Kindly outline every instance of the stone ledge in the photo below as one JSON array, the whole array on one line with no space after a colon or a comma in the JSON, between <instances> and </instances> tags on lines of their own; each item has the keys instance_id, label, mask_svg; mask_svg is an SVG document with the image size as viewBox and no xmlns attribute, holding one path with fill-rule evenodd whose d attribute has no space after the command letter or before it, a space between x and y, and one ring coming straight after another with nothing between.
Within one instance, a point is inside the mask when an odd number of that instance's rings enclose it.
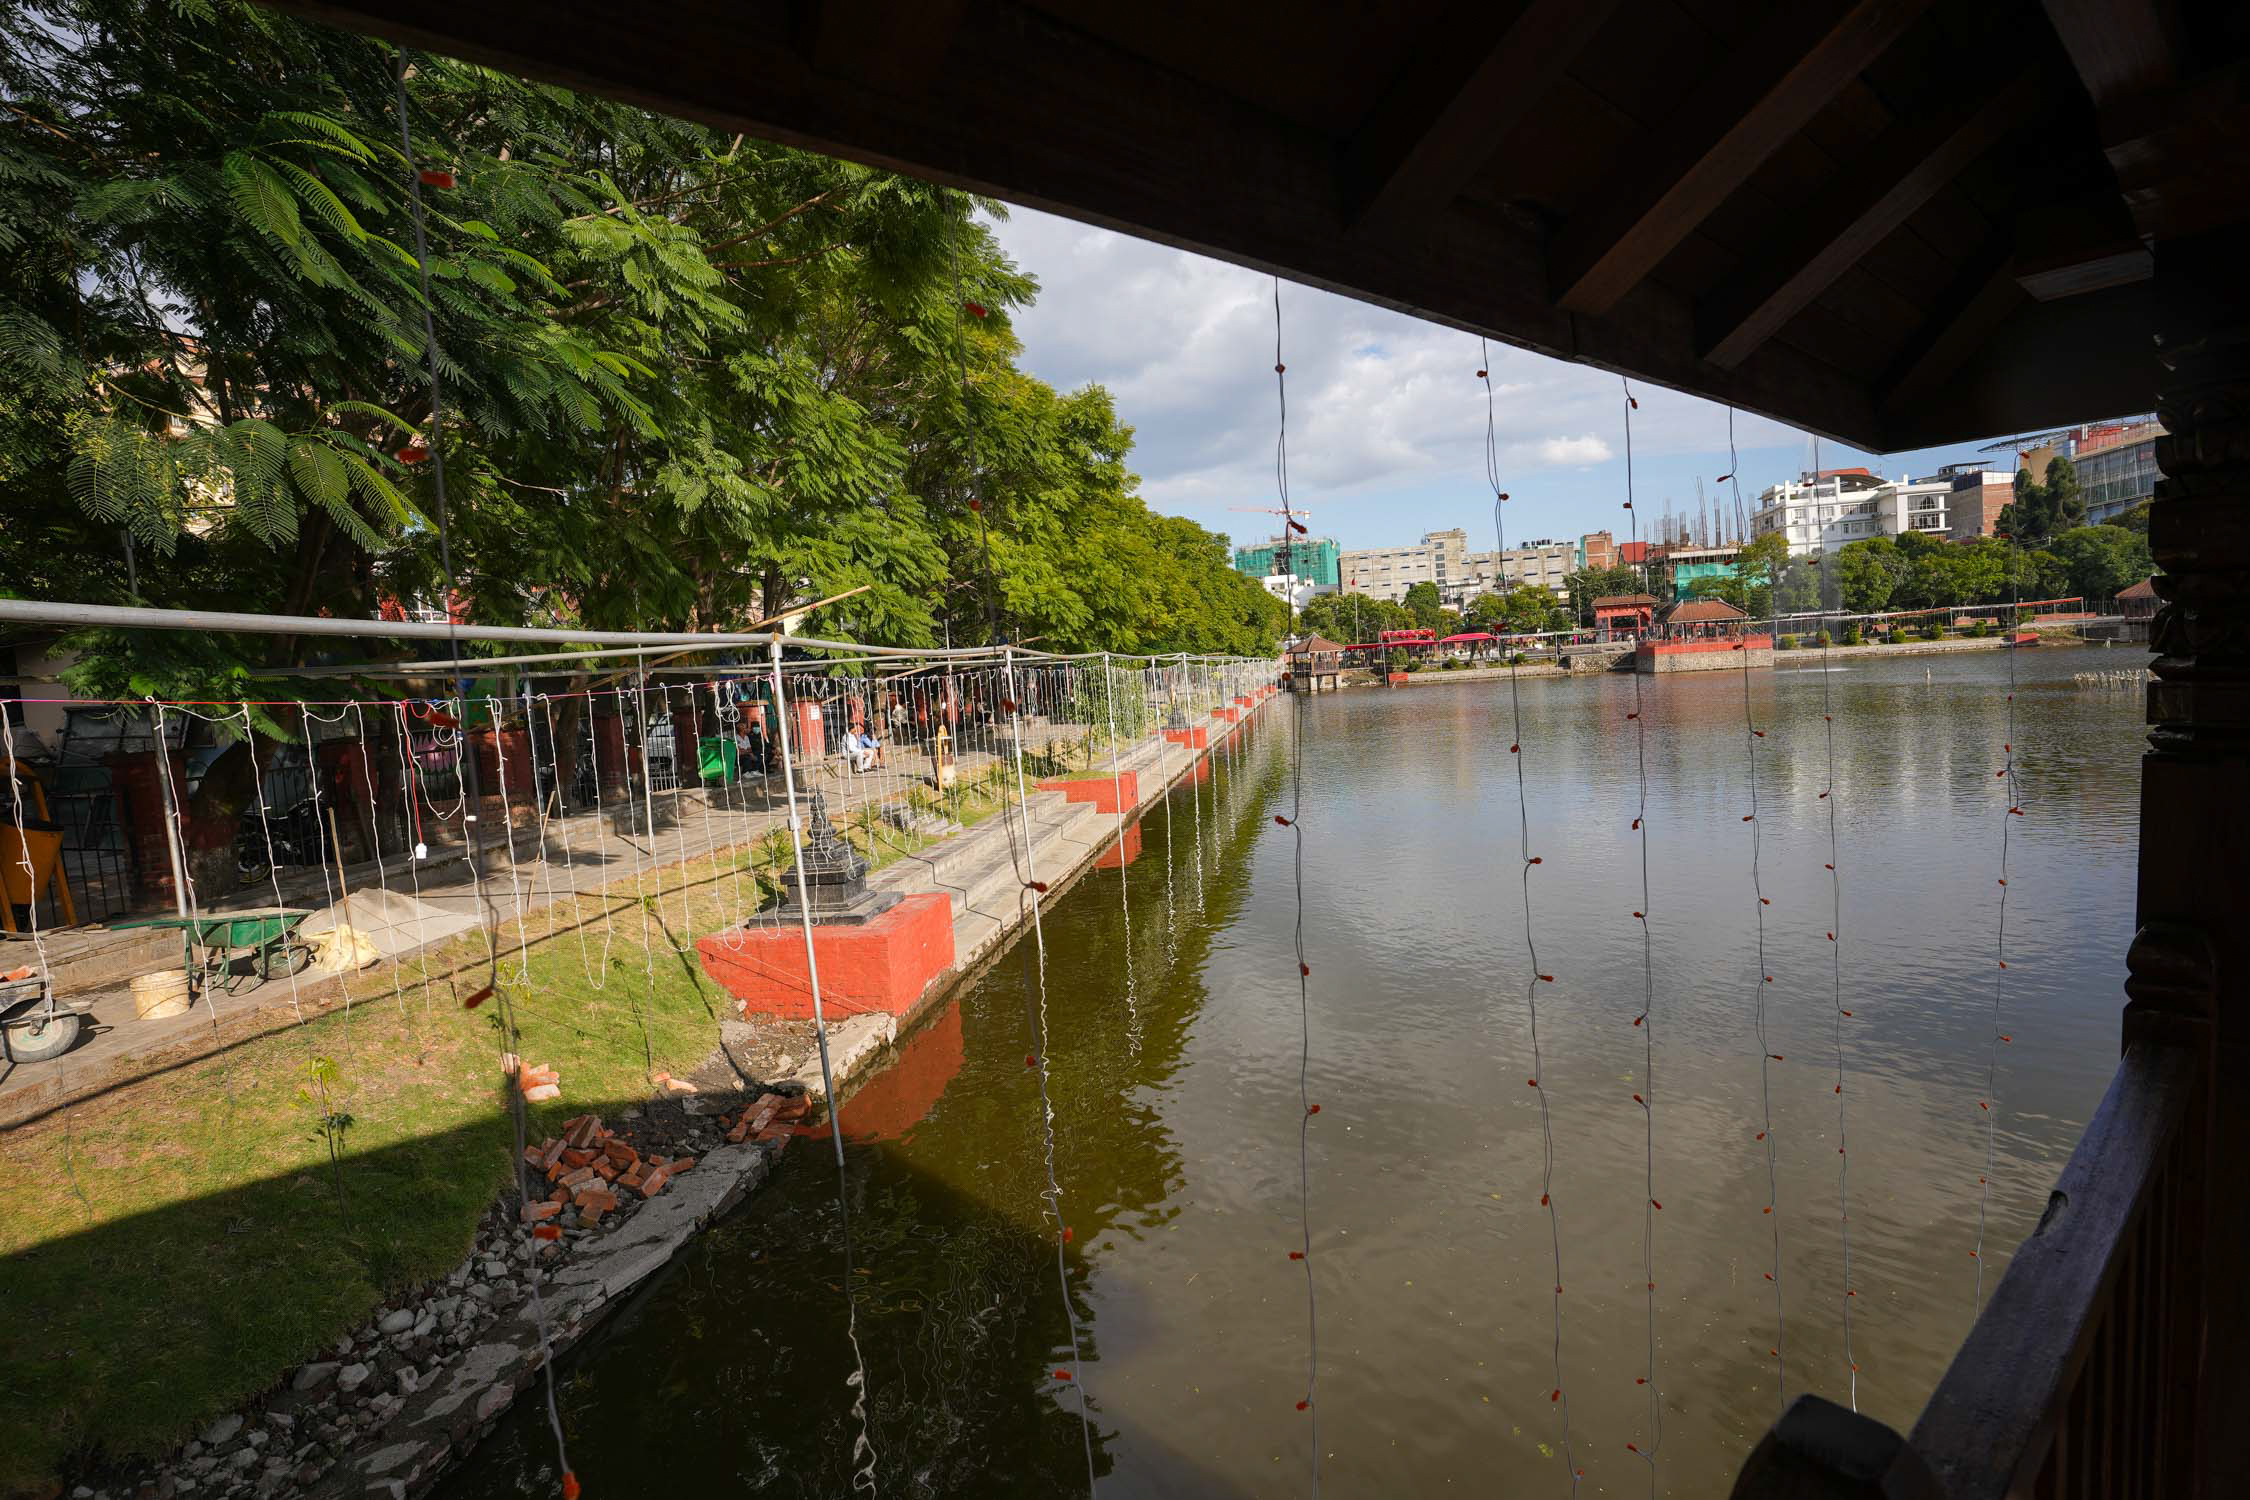
<instances>
[{"instance_id":1,"label":"stone ledge","mask_svg":"<svg viewBox=\"0 0 2250 1500\"><path fill-rule=\"evenodd\" d=\"M749 1143L718 1147L699 1159L697 1166L605 1235L584 1242L541 1283L551 1344L542 1350L538 1321L527 1301L451 1362L439 1377L406 1396L404 1404L381 1429L376 1446L348 1455L303 1494L326 1500L363 1500L372 1495L402 1500L425 1491L453 1458L470 1450L486 1428L537 1378L546 1362L573 1347L607 1305L630 1294L709 1221L731 1208L765 1179L776 1153Z\"/></svg>"}]
</instances>

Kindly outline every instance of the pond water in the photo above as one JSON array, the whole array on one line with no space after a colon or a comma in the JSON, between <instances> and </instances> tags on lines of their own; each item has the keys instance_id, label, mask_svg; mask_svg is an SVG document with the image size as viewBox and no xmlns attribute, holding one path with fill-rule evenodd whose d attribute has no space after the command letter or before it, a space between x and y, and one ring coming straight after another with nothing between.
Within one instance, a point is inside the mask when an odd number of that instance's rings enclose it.
<instances>
[{"instance_id":1,"label":"pond water","mask_svg":"<svg viewBox=\"0 0 2250 1500\"><path fill-rule=\"evenodd\" d=\"M2113 1069L2133 895L2141 694L2075 686L2073 673L2140 665L2137 649L2015 652L2023 817L2012 821L2004 1032L1992 1117L1981 1108L1992 1018L2008 659L2000 652L1818 663L1809 651L1750 678L1765 911L1770 1104L1779 1186L1768 1193L1742 675L1722 672L1644 681L1655 1062L1644 1076L1636 739L1631 678L1526 679L1519 688L1540 968L1541 1091L1552 1111L1570 1438L1589 1493L1647 1493L1648 1404L1642 1093L1653 1100L1659 1491L1718 1495L1787 1394L1848 1396L1831 965L1824 687L1835 728L1853 1325L1860 1409L1908 1426L1970 1321L1986 1119L1997 1119L1986 1292L2023 1236ZM562 1365L561 1410L587 1494L848 1495L858 1467L847 1288L864 1365L873 1488L884 1495L1059 1495L1086 1489L1079 1400L1090 1399L1093 1466L1109 1496L1304 1494L1306 1308L1298 1245L1298 1008L1287 768L1290 704L1277 702L1208 781L1147 815L1138 861L1082 879L1045 918L1056 1158L1083 1357L1073 1362L1040 1194L1046 1184L1036 1081L1024 1064L1038 983L1025 941L912 1040L902 1064L846 1107L849 1265L828 1145L799 1141L769 1187L709 1233ZM1509 684L1483 681L1325 696L1302 705L1305 923L1311 990L1311 1169L1322 1479L1336 1493L1569 1493L1553 1372L1554 1279L1529 1031ZM450 1496L553 1493L553 1454L537 1402L523 1402L447 1483ZM1777 1224L1785 1331L1770 1281Z\"/></svg>"}]
</instances>

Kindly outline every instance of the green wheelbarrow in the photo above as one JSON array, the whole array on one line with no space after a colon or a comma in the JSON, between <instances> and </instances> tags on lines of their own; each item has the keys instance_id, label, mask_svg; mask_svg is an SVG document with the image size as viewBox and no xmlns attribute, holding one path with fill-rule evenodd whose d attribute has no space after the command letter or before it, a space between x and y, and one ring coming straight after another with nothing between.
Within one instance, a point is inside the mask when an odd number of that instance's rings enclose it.
<instances>
[{"instance_id":1,"label":"green wheelbarrow","mask_svg":"<svg viewBox=\"0 0 2250 1500\"><path fill-rule=\"evenodd\" d=\"M113 928L178 929L182 935L183 968L192 987L232 994L246 993L270 979L284 978L301 972L314 960L314 949L294 931L312 913L309 909L273 908L240 910L202 916L151 918L111 924Z\"/></svg>"}]
</instances>

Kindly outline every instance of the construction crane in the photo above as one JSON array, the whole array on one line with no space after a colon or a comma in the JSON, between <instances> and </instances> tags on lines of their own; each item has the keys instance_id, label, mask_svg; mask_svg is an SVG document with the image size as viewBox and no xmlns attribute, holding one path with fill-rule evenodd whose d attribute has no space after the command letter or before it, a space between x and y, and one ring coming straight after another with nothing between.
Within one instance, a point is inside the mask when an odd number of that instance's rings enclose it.
<instances>
[{"instance_id":1,"label":"construction crane","mask_svg":"<svg viewBox=\"0 0 2250 1500\"><path fill-rule=\"evenodd\" d=\"M1297 522L1296 517L1311 514L1310 508L1302 507L1283 508L1230 506L1229 511L1282 516L1292 529L1302 534L1308 529Z\"/></svg>"}]
</instances>

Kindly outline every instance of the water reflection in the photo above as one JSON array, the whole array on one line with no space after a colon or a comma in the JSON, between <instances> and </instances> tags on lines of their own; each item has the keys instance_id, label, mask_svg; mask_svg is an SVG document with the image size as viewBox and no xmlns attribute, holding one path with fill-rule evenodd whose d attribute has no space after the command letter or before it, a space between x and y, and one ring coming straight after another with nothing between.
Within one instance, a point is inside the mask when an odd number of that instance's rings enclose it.
<instances>
[{"instance_id":1,"label":"water reflection","mask_svg":"<svg viewBox=\"0 0 2250 1500\"><path fill-rule=\"evenodd\" d=\"M1546 1372L1550 1290L1535 1105L1527 1095L1513 783L1505 686L1455 684L1324 697L1304 706L1307 929L1314 979L1314 1201L1327 1479L1342 1493L1563 1483ZM1052 1080L1070 1276L1107 1495L1259 1495L1302 1485L1302 1306L1296 1272L1295 1017L1288 836L1267 820L1285 795L1286 703L1230 758L1144 822L1139 858L1083 879L1048 917ZM1863 1410L1909 1423L1968 1321L1997 844L2005 661L1999 654L1842 663L1824 679L1834 704L1851 1092L1855 1339ZM1027 964L1011 953L845 1111L859 1314L883 1493L1053 1495L1084 1487L1076 1402L1051 1379L1069 1346L1039 1204L1045 1177L1026 1033ZM1657 1265L1667 1494L1717 1493L1778 1406L1757 1062L1740 677L1721 673L1645 684L1657 1038ZM1558 979L1540 995L1567 1284L1564 1360L1588 1482L1641 1488L1644 1472L1622 1446L1644 1423L1641 1242L1640 971L1631 682L1526 681L1523 738L1543 961ZM712 1233L566 1367L573 1456L594 1494L643 1493L650 1477L719 1494L832 1495L847 1490L851 1441L834 1192L824 1147L799 1146L774 1184ZM2045 650L2016 662L2025 817L2014 830L2008 1047L2002 1060L1992 1268L2024 1233L2111 1069L2133 882L2138 701L2070 686L2089 654ZM1820 674L1795 664L1749 683L1760 743L1774 1094L1791 1389L1844 1392ZM529 1412L513 1414L451 1485L460 1495L540 1491L543 1450ZM1125 1003L1120 880L1130 884L1133 1003Z\"/></svg>"}]
</instances>

